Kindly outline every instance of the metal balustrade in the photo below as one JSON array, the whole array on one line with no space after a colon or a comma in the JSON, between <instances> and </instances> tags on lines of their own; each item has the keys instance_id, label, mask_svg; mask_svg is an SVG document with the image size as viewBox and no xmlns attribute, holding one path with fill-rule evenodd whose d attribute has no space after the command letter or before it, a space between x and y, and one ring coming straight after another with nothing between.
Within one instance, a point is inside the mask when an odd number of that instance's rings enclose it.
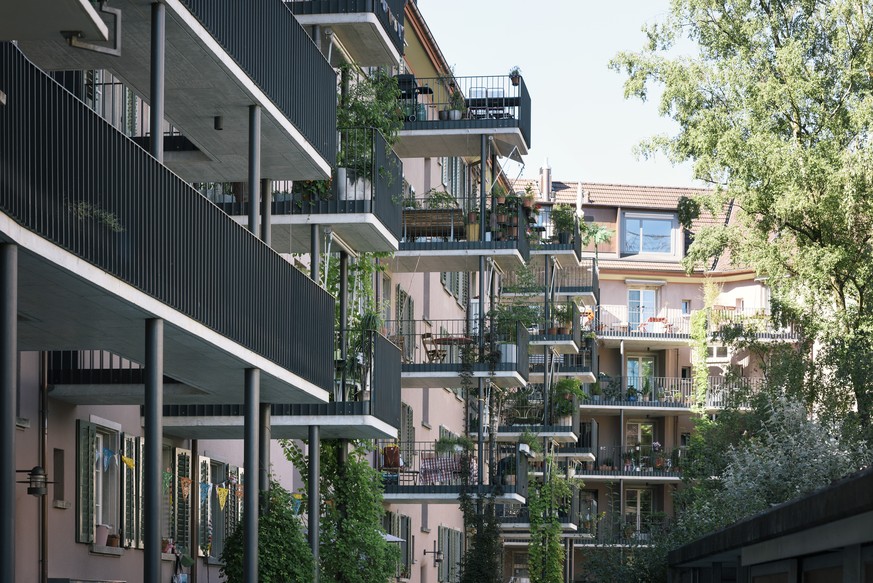
<instances>
[{"instance_id":1,"label":"metal balustrade","mask_svg":"<svg viewBox=\"0 0 873 583\"><path fill-rule=\"evenodd\" d=\"M682 313L681 309L659 309L651 310L645 307L637 310L629 310L628 305L600 305L596 311L593 327L598 336L607 337L632 337L654 339L690 339L690 315Z\"/></svg>"},{"instance_id":2,"label":"metal balustrade","mask_svg":"<svg viewBox=\"0 0 873 583\"><path fill-rule=\"evenodd\" d=\"M593 339L585 339L582 344L582 348L578 354L550 354L550 362L557 364L557 374L566 374L590 372L593 370ZM529 358L531 365L530 372L543 373L547 370L545 358L542 354L534 353Z\"/></svg>"},{"instance_id":3,"label":"metal balustrade","mask_svg":"<svg viewBox=\"0 0 873 583\"><path fill-rule=\"evenodd\" d=\"M589 475L601 475L642 476L646 475L659 476L678 476L681 472L683 467L690 462L690 454L687 448L682 447L666 449L658 445L648 444L646 445L614 446L601 446L594 451L596 458L595 462L586 464L588 468L579 472Z\"/></svg>"},{"instance_id":4,"label":"metal balustrade","mask_svg":"<svg viewBox=\"0 0 873 583\"><path fill-rule=\"evenodd\" d=\"M232 0L181 0L184 5L267 96L301 132L312 146L330 165L334 166L336 151L336 73L282 0L253 0L243 3Z\"/></svg>"},{"instance_id":5,"label":"metal balustrade","mask_svg":"<svg viewBox=\"0 0 873 583\"><path fill-rule=\"evenodd\" d=\"M5 170L0 175L0 209L23 227L224 336L327 390L331 388L334 298L240 226L27 60L15 45L3 42L0 46L0 85L8 89L9 100L0 110L0 162Z\"/></svg>"},{"instance_id":6,"label":"metal balustrade","mask_svg":"<svg viewBox=\"0 0 873 583\"><path fill-rule=\"evenodd\" d=\"M799 339L799 334L792 322L778 323L773 321L772 316L767 309L740 309L730 306L715 305L709 310L708 319L709 331L714 334L728 330L741 331L745 334L750 334L760 339Z\"/></svg>"},{"instance_id":7,"label":"metal balustrade","mask_svg":"<svg viewBox=\"0 0 873 583\"><path fill-rule=\"evenodd\" d=\"M404 54L404 38L405 0L293 0L286 3L294 14L330 14L371 13L375 14L392 43L400 54Z\"/></svg>"},{"instance_id":8,"label":"metal balustrade","mask_svg":"<svg viewBox=\"0 0 873 583\"><path fill-rule=\"evenodd\" d=\"M530 128L531 100L523 78L506 76L489 76L416 78L411 75L402 75L397 78L401 96L399 103L404 119L404 130L431 129L435 127L454 128L490 128L517 127L521 132L526 144L530 146Z\"/></svg>"},{"instance_id":9,"label":"metal balustrade","mask_svg":"<svg viewBox=\"0 0 873 583\"><path fill-rule=\"evenodd\" d=\"M579 266L573 265L550 271L550 283L553 287L557 295L577 296L583 294L593 294L596 300L595 305L599 302L600 295L598 270L593 258L584 258ZM501 294L514 297L529 297L533 302L542 301L542 296L545 292L545 268L539 265L527 265L503 274L502 281Z\"/></svg>"},{"instance_id":10,"label":"metal balustrade","mask_svg":"<svg viewBox=\"0 0 873 583\"><path fill-rule=\"evenodd\" d=\"M276 181L272 184L271 212L275 215L295 215L326 214L341 215L371 213L399 240L401 233L401 195L403 187L402 162L387 143L381 133L376 128L350 128L339 130L337 161L330 180ZM218 183L199 184L200 191L230 215L247 216L249 205L245 185Z\"/></svg>"}]
</instances>

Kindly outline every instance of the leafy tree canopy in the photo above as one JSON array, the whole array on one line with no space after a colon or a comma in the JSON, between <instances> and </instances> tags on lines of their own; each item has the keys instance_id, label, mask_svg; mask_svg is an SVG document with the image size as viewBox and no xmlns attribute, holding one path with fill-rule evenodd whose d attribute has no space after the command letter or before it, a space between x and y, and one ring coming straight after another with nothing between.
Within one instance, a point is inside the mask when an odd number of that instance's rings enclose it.
<instances>
[{"instance_id":1,"label":"leafy tree canopy","mask_svg":"<svg viewBox=\"0 0 873 583\"><path fill-rule=\"evenodd\" d=\"M643 145L643 153L666 152L673 161L693 161L695 177L714 186L701 202L709 211L733 207L735 219L730 226L704 229L696 237L685 266L707 264L727 250L735 264L751 266L767 278L777 310L803 322L807 333L837 351L849 345L866 359L873 351L873 153L870 142L873 119L873 3L865 0L761 0L674 0L667 21L646 28L647 44L640 52L618 54L610 66L626 73L625 95L645 99L653 84L664 87L659 111L679 123L677 135L654 137ZM862 419L869 421L872 407L870 374L849 367L840 371L855 396ZM687 38L698 47L694 56L675 56L678 40Z\"/></svg>"}]
</instances>

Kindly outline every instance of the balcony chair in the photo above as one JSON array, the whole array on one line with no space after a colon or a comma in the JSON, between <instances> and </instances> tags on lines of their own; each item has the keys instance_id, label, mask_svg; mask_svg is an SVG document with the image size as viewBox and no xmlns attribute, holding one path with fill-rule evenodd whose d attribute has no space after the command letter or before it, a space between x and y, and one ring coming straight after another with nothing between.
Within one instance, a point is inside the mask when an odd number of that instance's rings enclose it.
<instances>
[{"instance_id":1,"label":"balcony chair","mask_svg":"<svg viewBox=\"0 0 873 583\"><path fill-rule=\"evenodd\" d=\"M419 87L415 76L411 74L400 74L396 76L400 95L399 99L404 121L410 122L419 121L427 121L427 112L425 104L419 103L419 96L423 94L432 94L433 90L428 86Z\"/></svg>"},{"instance_id":2,"label":"balcony chair","mask_svg":"<svg viewBox=\"0 0 873 583\"><path fill-rule=\"evenodd\" d=\"M438 347L434 341L431 333L423 333L421 339L422 343L428 362L435 363L442 363L445 359L447 354L445 350Z\"/></svg>"}]
</instances>

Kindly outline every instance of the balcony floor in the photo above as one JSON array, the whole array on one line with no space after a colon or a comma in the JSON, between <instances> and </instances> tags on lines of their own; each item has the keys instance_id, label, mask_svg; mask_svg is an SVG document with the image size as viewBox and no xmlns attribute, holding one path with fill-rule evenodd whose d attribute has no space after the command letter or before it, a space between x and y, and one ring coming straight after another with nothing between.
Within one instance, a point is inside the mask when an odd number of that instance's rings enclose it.
<instances>
[{"instance_id":1,"label":"balcony floor","mask_svg":"<svg viewBox=\"0 0 873 583\"><path fill-rule=\"evenodd\" d=\"M165 118L197 146L199 152L165 153L165 164L187 181L246 181L248 174L248 106L254 103L262 105L262 176L274 179L327 179L330 175L330 166L271 101L178 0L166 0L166 69ZM122 53L120 58L69 47L59 34L56 41L29 41L19 43L26 55L44 70L108 69L142 96L148 96L150 85L149 71L151 3L141 0L118 0L111 5L122 11ZM213 119L217 114L223 117L223 131L214 130Z\"/></svg>"},{"instance_id":2,"label":"balcony floor","mask_svg":"<svg viewBox=\"0 0 873 583\"><path fill-rule=\"evenodd\" d=\"M164 319L164 373L200 392L198 398L212 402L242 402L245 368L261 368L261 397L266 402L289 403L318 403L328 401L328 392L225 337L14 223L7 215L0 213L0 243L13 242L18 244L19 311L18 334L19 350L61 350L94 349L108 350L136 362L145 362L145 319L159 317Z\"/></svg>"}]
</instances>

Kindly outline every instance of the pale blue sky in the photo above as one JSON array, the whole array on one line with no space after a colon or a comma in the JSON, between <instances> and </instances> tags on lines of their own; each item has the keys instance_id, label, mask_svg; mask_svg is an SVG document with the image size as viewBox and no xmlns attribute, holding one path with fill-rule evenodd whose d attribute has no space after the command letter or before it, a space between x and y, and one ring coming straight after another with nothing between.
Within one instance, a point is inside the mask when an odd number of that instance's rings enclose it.
<instances>
[{"instance_id":1,"label":"pale blue sky","mask_svg":"<svg viewBox=\"0 0 873 583\"><path fill-rule=\"evenodd\" d=\"M675 125L669 120L658 116L656 101L624 100L622 75L607 68L608 61L620 50L637 50L643 46L642 24L663 20L669 6L669 0L619 0L612 2L584 0L419 0L418 5L447 60L459 76L506 74L512 65L520 66L532 98L532 145L523 175L534 178L547 157L555 179L632 184L680 186L694 185L690 165L673 166L662 154L651 160L637 159L633 149L642 139L658 133L675 133Z\"/></svg>"}]
</instances>

